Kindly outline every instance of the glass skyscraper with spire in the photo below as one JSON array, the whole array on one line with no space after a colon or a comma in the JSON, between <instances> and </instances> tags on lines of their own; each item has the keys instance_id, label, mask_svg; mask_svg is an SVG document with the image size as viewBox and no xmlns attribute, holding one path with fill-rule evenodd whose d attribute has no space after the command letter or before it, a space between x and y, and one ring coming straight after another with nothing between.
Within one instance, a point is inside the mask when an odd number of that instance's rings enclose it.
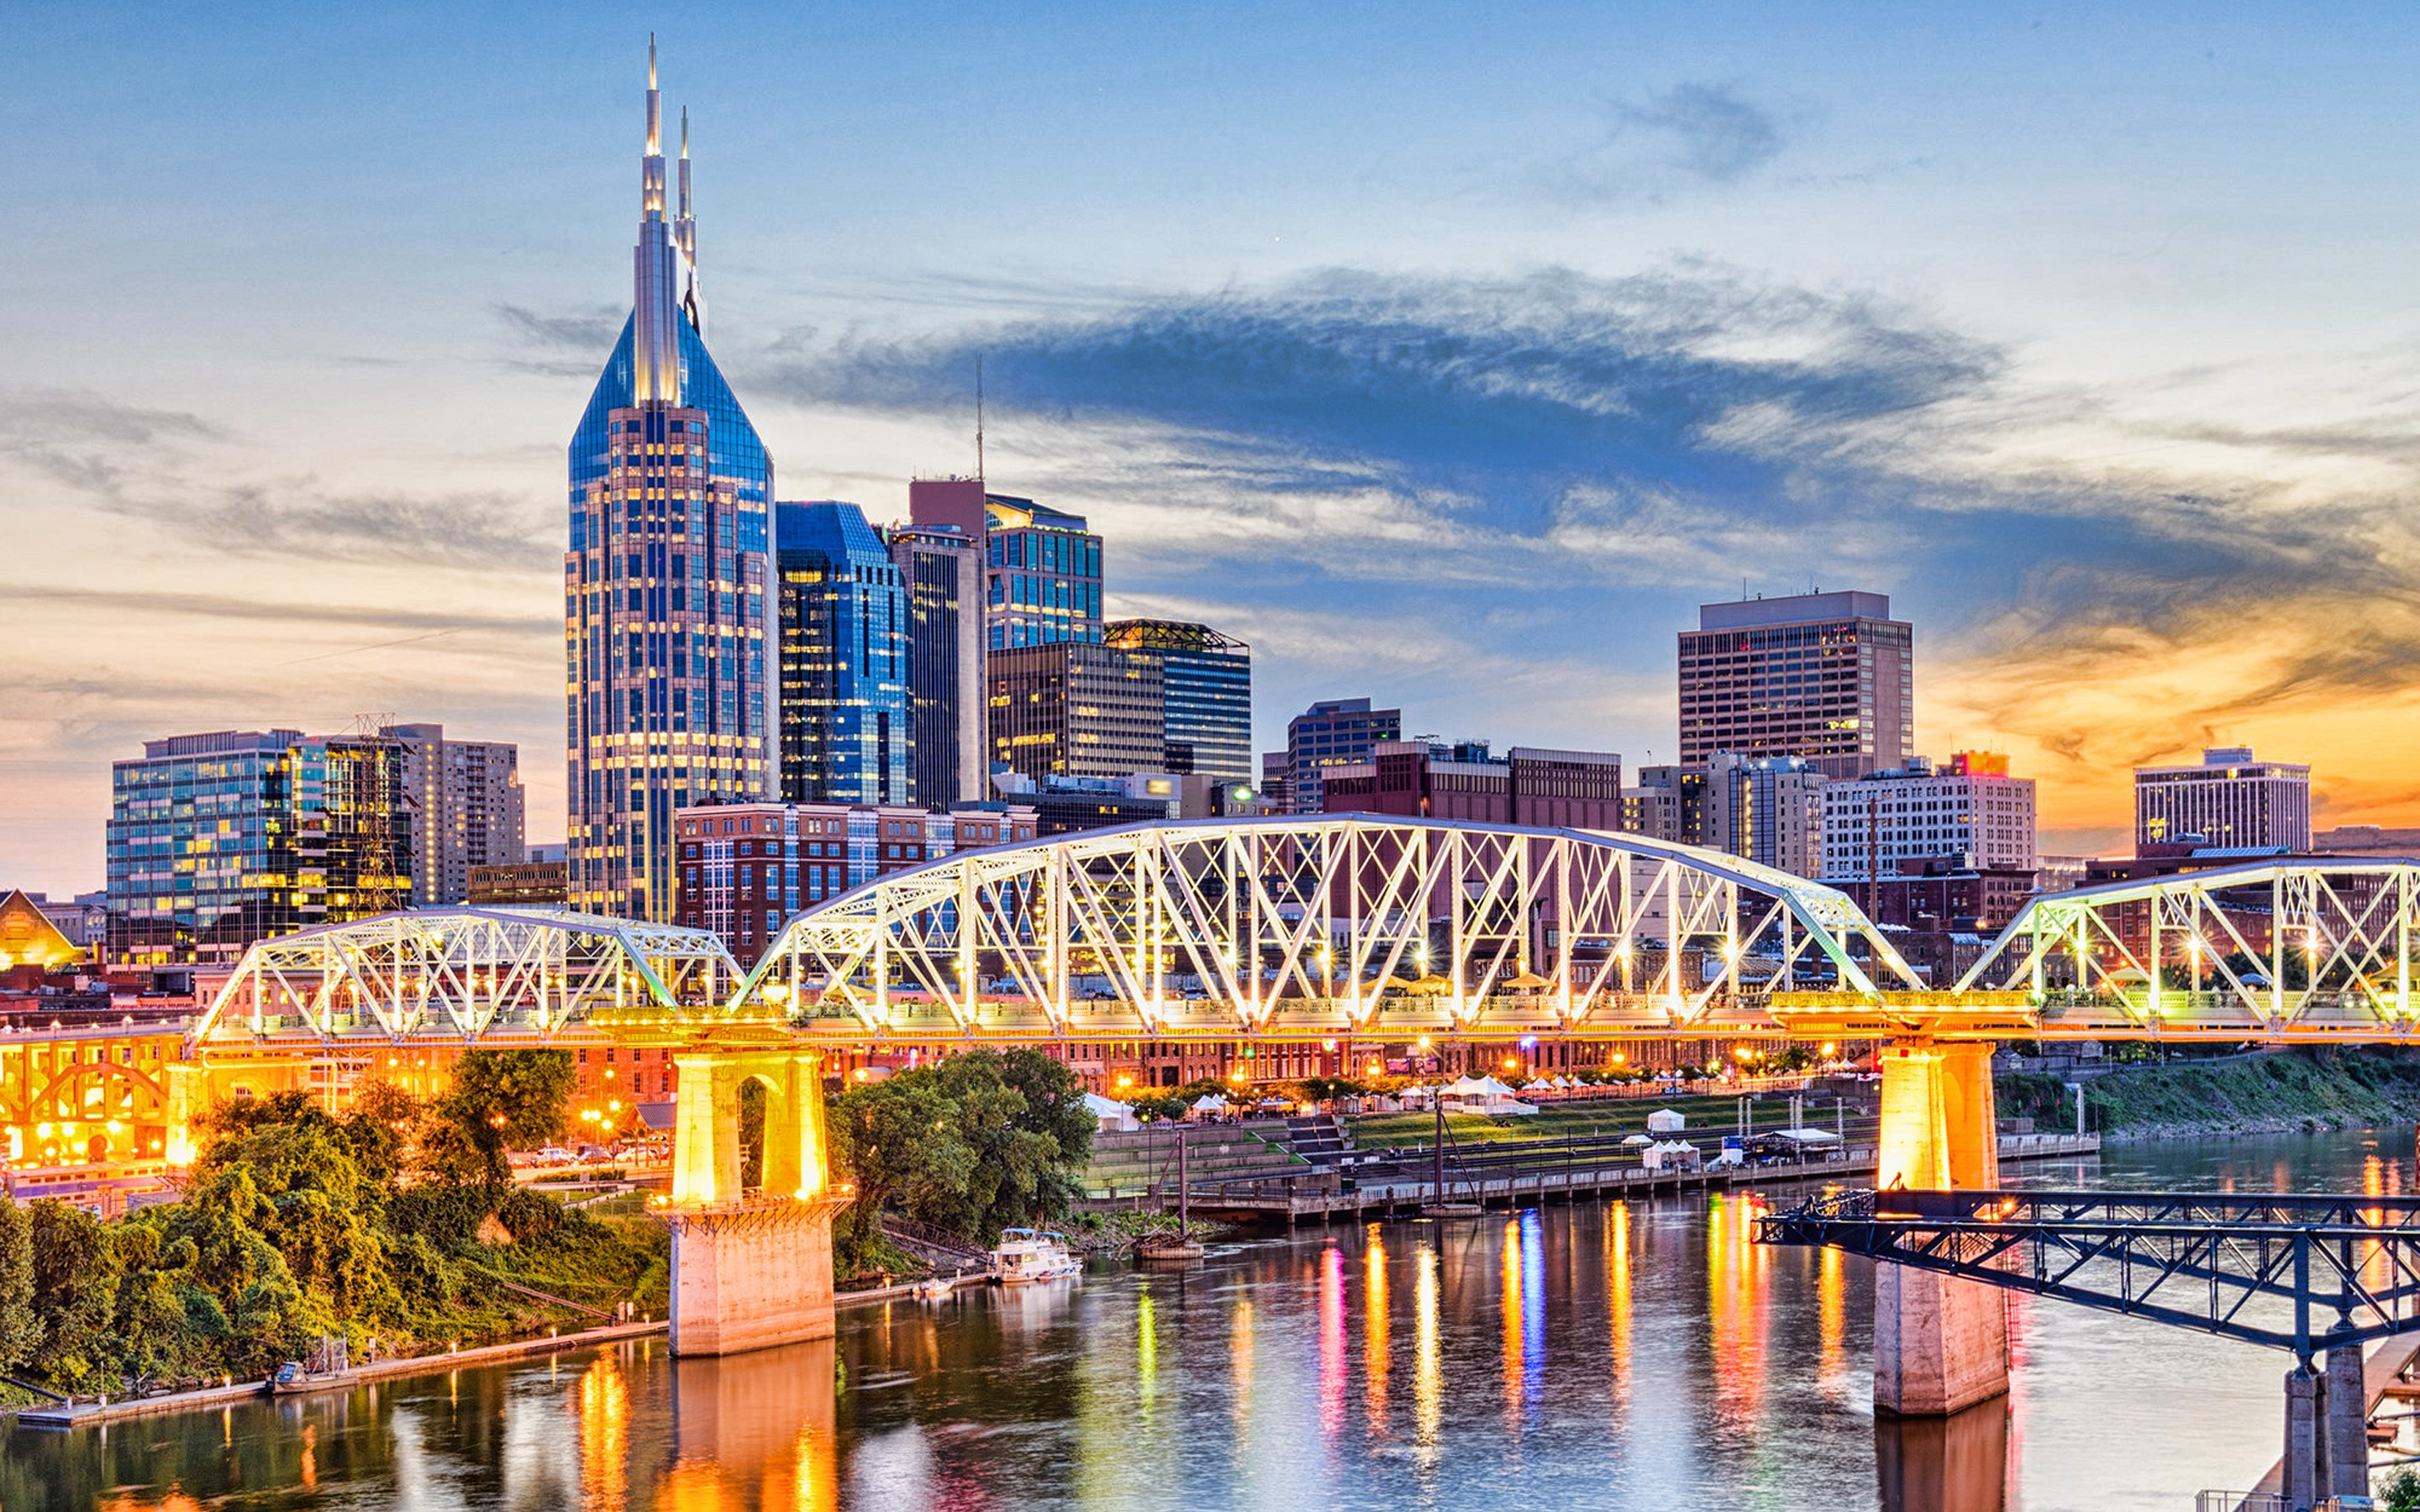
<instances>
[{"instance_id":1,"label":"glass skyscraper with spire","mask_svg":"<svg viewBox=\"0 0 2420 1512\"><path fill-rule=\"evenodd\" d=\"M651 39L633 311L608 360L569 446L569 536L565 566L570 902L575 907L669 923L674 917L674 814L686 806L768 798L776 770L769 534L773 466L763 442L707 351L684 113L675 213L668 215L660 99Z\"/></svg>"}]
</instances>

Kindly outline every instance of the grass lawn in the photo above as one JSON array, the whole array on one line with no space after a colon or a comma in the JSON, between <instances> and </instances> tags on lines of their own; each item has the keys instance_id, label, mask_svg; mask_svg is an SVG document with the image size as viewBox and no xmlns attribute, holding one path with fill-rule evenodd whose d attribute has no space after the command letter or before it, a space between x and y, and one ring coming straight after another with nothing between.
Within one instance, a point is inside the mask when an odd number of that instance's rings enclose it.
<instances>
[{"instance_id":1,"label":"grass lawn","mask_svg":"<svg viewBox=\"0 0 2420 1512\"><path fill-rule=\"evenodd\" d=\"M1450 1113L1446 1120L1452 1138L1460 1143L1544 1140L1645 1133L1647 1116L1667 1106L1685 1116L1688 1134L1713 1134L1737 1132L1738 1107L1736 1097L1677 1096L1669 1099L1630 1099L1588 1103L1543 1104L1537 1116L1494 1118ZM1344 1120L1354 1144L1364 1149L1428 1143L1435 1135L1435 1117L1427 1112L1367 1116ZM1776 1096L1750 1104L1752 1129L1782 1128L1789 1124L1787 1098ZM1806 1110L1807 1120L1817 1127L1829 1127L1829 1099L1810 1095Z\"/></svg>"}]
</instances>

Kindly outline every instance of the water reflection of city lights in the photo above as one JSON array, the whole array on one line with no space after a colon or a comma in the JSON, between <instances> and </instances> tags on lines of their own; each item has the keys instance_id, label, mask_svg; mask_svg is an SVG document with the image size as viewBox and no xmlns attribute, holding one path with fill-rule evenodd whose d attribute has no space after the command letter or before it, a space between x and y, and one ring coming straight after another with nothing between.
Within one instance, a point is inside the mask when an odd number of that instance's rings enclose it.
<instances>
[{"instance_id":1,"label":"water reflection of city lights","mask_svg":"<svg viewBox=\"0 0 2420 1512\"><path fill-rule=\"evenodd\" d=\"M1415 1438L1419 1459L1423 1468L1434 1469L1441 1450L1444 1384L1439 1312L1439 1257L1435 1248L1423 1247L1416 1255L1414 1309L1416 1337Z\"/></svg>"},{"instance_id":2,"label":"water reflection of city lights","mask_svg":"<svg viewBox=\"0 0 2420 1512\"><path fill-rule=\"evenodd\" d=\"M1249 1301L1238 1299L1232 1313L1230 1348L1233 1388L1233 1414L1239 1427L1246 1425L1250 1415L1255 1342L1253 1309Z\"/></svg>"},{"instance_id":3,"label":"water reflection of city lights","mask_svg":"<svg viewBox=\"0 0 2420 1512\"><path fill-rule=\"evenodd\" d=\"M1502 1382L1507 1431L1518 1433L1522 1413L1523 1383L1526 1372L1526 1331L1523 1313L1527 1293L1522 1282L1522 1236L1519 1222L1509 1219L1503 1227L1499 1283L1502 1327Z\"/></svg>"},{"instance_id":4,"label":"water reflection of city lights","mask_svg":"<svg viewBox=\"0 0 2420 1512\"><path fill-rule=\"evenodd\" d=\"M600 1355L580 1378L577 1394L583 1507L589 1512L621 1512L627 1504L627 1444L629 1392L613 1352Z\"/></svg>"},{"instance_id":5,"label":"water reflection of city lights","mask_svg":"<svg viewBox=\"0 0 2420 1512\"><path fill-rule=\"evenodd\" d=\"M1366 1380L1365 1413L1372 1433L1383 1435L1388 1427L1388 1379L1390 1366L1389 1307L1385 1249L1377 1224L1371 1224L1364 1257L1364 1362Z\"/></svg>"},{"instance_id":6,"label":"water reflection of city lights","mask_svg":"<svg viewBox=\"0 0 2420 1512\"><path fill-rule=\"evenodd\" d=\"M1320 1422L1323 1435L1333 1440L1343 1427L1348 1376L1344 1288L1344 1262L1342 1249L1330 1244L1321 1252L1319 1266L1319 1341Z\"/></svg>"},{"instance_id":7,"label":"water reflection of city lights","mask_svg":"<svg viewBox=\"0 0 2420 1512\"><path fill-rule=\"evenodd\" d=\"M1626 1202L1615 1202L1606 1209L1606 1241L1604 1245L1613 1398L1618 1406L1626 1402L1630 1391L1632 1365L1632 1271L1630 1212Z\"/></svg>"}]
</instances>

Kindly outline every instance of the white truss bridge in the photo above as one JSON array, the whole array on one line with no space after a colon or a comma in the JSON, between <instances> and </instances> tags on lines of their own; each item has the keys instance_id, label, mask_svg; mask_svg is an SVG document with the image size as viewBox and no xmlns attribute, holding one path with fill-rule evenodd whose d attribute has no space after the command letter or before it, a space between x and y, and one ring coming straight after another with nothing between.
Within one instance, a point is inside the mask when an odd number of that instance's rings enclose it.
<instances>
[{"instance_id":1,"label":"white truss bridge","mask_svg":"<svg viewBox=\"0 0 2420 1512\"><path fill-rule=\"evenodd\" d=\"M2276 860L2036 898L1954 986L1928 985L1844 892L1732 856L1627 834L1340 814L1132 825L960 854L876 880L793 918L763 959L743 973L710 933L548 909L434 908L308 930L253 946L195 1031L207 1041L543 1041L570 1026L787 1022L796 1037L833 1043L1555 1036L1600 1038L1927 1033L1947 1038L2416 1040L2409 952L2420 917L2420 869L2402 861Z\"/></svg>"}]
</instances>

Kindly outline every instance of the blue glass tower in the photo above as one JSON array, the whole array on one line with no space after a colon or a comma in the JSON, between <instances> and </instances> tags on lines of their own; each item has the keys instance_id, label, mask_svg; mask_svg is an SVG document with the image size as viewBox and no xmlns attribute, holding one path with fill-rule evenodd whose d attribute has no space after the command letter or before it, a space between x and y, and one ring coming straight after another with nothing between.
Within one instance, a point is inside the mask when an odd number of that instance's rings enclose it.
<instances>
[{"instance_id":1,"label":"blue glass tower","mask_svg":"<svg viewBox=\"0 0 2420 1512\"><path fill-rule=\"evenodd\" d=\"M594 911L665 922L674 918L674 814L684 806L764 799L771 793L775 724L768 651L772 639L768 537L773 467L765 446L707 351L684 115L676 216L668 219L660 106L651 39L643 169L643 215L633 256L634 309L608 360L569 446L569 536L565 566L570 902Z\"/></svg>"},{"instance_id":2,"label":"blue glass tower","mask_svg":"<svg viewBox=\"0 0 2420 1512\"><path fill-rule=\"evenodd\" d=\"M782 795L784 801L899 805L912 801L910 653L912 586L858 505L840 502L782 503L777 508L777 551Z\"/></svg>"}]
</instances>

